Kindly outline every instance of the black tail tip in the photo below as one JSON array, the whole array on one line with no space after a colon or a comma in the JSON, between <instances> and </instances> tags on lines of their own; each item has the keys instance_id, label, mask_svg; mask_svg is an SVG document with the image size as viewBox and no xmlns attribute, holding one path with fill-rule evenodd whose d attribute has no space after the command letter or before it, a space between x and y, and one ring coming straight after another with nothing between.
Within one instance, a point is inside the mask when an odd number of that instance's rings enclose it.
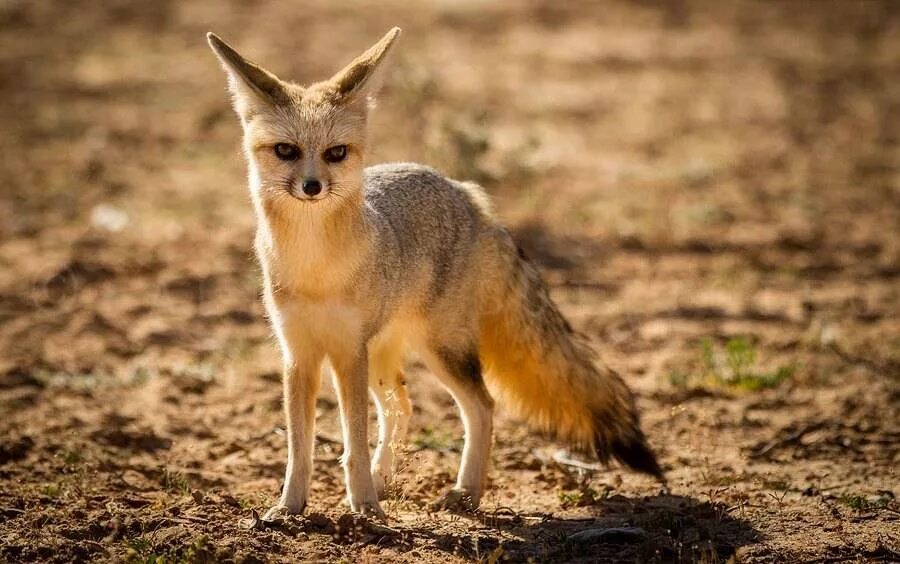
<instances>
[{"instance_id":1,"label":"black tail tip","mask_svg":"<svg viewBox=\"0 0 900 564\"><path fill-rule=\"evenodd\" d=\"M640 437L635 440L616 440L611 445L611 453L614 458L623 464L637 471L651 475L658 479L661 483L666 484L666 479L654 453L649 447L643 437Z\"/></svg>"}]
</instances>

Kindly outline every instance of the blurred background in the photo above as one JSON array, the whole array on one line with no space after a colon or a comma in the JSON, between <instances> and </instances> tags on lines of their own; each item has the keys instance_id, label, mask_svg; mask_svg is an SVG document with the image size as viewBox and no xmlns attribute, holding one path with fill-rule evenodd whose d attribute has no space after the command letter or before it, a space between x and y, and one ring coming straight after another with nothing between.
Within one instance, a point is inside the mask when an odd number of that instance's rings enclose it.
<instances>
[{"instance_id":1,"label":"blurred background","mask_svg":"<svg viewBox=\"0 0 900 564\"><path fill-rule=\"evenodd\" d=\"M900 454L900 5L895 2L672 2L433 1L69 2L3 0L0 8L0 457L0 559L292 558L477 559L493 553L513 559L725 559L898 558L896 465ZM410 461L388 510L403 538L362 548L324 534L293 536L239 528L238 519L275 501L285 457L277 352L258 302L259 276L251 251L254 221L246 188L238 121L230 109L223 76L203 37L210 29L280 77L306 83L327 78L396 24L404 29L373 122L370 162L416 160L487 187L501 217L543 269L564 312L639 393L647 431L669 473L673 496L661 496L649 480L613 469L582 475L549 457L555 446L500 415L488 509L512 507L519 521L472 524L433 516L423 525L423 509L454 477L462 432L452 402L415 363L411 368L414 399ZM320 404L319 458L311 508L332 520L343 511L336 405L327 389ZM588 526L638 524L645 535L629 543L555 543ZM544 515L538 525L520 515Z\"/></svg>"}]
</instances>

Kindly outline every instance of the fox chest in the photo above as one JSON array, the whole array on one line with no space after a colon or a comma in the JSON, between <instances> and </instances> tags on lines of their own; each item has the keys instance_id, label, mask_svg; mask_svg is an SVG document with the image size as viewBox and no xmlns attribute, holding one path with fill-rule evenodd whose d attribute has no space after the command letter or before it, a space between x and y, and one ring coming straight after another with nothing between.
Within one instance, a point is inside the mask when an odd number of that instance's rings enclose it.
<instances>
[{"instance_id":1,"label":"fox chest","mask_svg":"<svg viewBox=\"0 0 900 564\"><path fill-rule=\"evenodd\" d=\"M272 298L269 306L271 319L285 346L292 350L302 349L318 351L332 357L344 357L355 354L360 343L364 340L365 312L354 305L336 299L314 300L293 296L289 297Z\"/></svg>"},{"instance_id":2,"label":"fox chest","mask_svg":"<svg viewBox=\"0 0 900 564\"><path fill-rule=\"evenodd\" d=\"M295 247L281 250L269 256L270 271L280 287L288 287L314 294L322 294L343 287L352 274L349 267L340 255L329 254L322 249L310 246L310 248Z\"/></svg>"},{"instance_id":3,"label":"fox chest","mask_svg":"<svg viewBox=\"0 0 900 564\"><path fill-rule=\"evenodd\" d=\"M336 249L326 243L311 242L307 244L285 243L277 240L264 248L257 248L257 253L263 266L267 285L284 290L290 294L304 296L312 300L323 301L353 292L353 286L358 283L359 257L352 249Z\"/></svg>"}]
</instances>

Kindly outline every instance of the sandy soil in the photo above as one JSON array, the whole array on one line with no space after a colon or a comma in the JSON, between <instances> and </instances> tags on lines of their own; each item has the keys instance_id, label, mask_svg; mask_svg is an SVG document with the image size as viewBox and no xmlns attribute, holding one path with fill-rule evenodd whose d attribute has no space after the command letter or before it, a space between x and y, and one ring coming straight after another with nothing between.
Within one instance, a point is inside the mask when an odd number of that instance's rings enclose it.
<instances>
[{"instance_id":1,"label":"sandy soil","mask_svg":"<svg viewBox=\"0 0 900 564\"><path fill-rule=\"evenodd\" d=\"M349 562L554 561L822 562L900 560L900 448L900 8L891 2L634 2L387 2L383 3L166 1L81 3L9 0L0 4L0 507L0 561L345 561ZM223 78L202 37L211 28L283 76L305 81L324 78L394 25L406 30L374 124L373 162L416 159L486 185L523 246L543 267L562 309L639 392L645 427L671 480L671 491L617 467L588 472L554 461L555 446L501 413L496 429L489 493L475 516L429 511L428 506L452 481L459 458L461 428L451 399L415 364L410 368L415 406L409 450L383 524L354 520L343 501L338 416L330 390L321 397L316 475L307 516L267 526L253 517L276 500L285 458L277 354L258 301L258 274L250 249L254 221L246 193L237 122L227 104Z\"/></svg>"}]
</instances>

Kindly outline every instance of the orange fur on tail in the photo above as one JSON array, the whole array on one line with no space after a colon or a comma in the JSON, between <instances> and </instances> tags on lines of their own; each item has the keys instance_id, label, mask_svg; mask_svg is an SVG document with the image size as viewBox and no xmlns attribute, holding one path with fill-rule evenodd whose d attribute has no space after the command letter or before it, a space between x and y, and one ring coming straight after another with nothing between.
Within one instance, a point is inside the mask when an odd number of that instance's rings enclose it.
<instances>
[{"instance_id":1,"label":"orange fur on tail","mask_svg":"<svg viewBox=\"0 0 900 564\"><path fill-rule=\"evenodd\" d=\"M663 479L662 471L641 430L632 392L616 373L601 365L584 337L574 331L552 301L538 271L504 232L498 241L494 267L501 270L484 291L484 311L480 321L480 354L489 388L504 404L539 430L548 431L558 438L594 454L604 463L613 458L634 469Z\"/></svg>"}]
</instances>

